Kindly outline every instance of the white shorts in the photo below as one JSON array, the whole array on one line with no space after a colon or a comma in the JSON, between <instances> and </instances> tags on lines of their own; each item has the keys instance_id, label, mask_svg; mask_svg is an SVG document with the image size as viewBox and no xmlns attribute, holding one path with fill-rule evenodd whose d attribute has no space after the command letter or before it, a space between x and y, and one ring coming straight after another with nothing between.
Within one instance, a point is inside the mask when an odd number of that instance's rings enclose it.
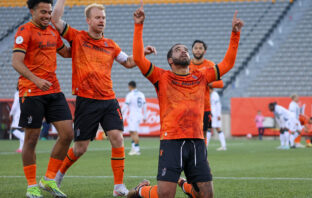
<instances>
[{"instance_id":1,"label":"white shorts","mask_svg":"<svg viewBox=\"0 0 312 198\"><path fill-rule=\"evenodd\" d=\"M212 116L212 128L221 128L222 124L221 119L219 121L217 116Z\"/></svg>"},{"instance_id":2,"label":"white shorts","mask_svg":"<svg viewBox=\"0 0 312 198\"><path fill-rule=\"evenodd\" d=\"M131 117L133 118L129 117L128 122L128 128L129 132L138 132L140 128L141 119L133 117Z\"/></svg>"}]
</instances>

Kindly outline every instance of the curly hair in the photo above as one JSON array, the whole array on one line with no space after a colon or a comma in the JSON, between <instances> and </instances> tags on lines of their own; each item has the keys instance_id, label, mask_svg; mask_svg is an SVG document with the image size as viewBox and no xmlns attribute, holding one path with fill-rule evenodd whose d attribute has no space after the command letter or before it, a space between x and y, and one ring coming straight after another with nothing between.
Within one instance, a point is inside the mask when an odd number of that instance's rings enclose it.
<instances>
[{"instance_id":1,"label":"curly hair","mask_svg":"<svg viewBox=\"0 0 312 198\"><path fill-rule=\"evenodd\" d=\"M27 5L29 9L34 9L39 3L44 2L42 3L47 3L53 5L53 0L27 0Z\"/></svg>"}]
</instances>

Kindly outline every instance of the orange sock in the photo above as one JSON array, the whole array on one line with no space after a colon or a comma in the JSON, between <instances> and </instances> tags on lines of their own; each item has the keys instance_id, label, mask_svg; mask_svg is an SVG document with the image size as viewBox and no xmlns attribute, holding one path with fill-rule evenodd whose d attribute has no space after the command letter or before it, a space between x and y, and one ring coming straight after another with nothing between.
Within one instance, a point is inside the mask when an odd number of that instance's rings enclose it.
<instances>
[{"instance_id":1,"label":"orange sock","mask_svg":"<svg viewBox=\"0 0 312 198\"><path fill-rule=\"evenodd\" d=\"M153 186L145 186L141 187L140 194L141 197L144 198L158 198L157 187L158 189L157 185Z\"/></svg>"},{"instance_id":2,"label":"orange sock","mask_svg":"<svg viewBox=\"0 0 312 198\"><path fill-rule=\"evenodd\" d=\"M114 184L123 184L124 172L124 164L125 156L124 147L119 147L121 148L112 148L112 154L111 161L111 165L114 176Z\"/></svg>"},{"instance_id":3,"label":"orange sock","mask_svg":"<svg viewBox=\"0 0 312 198\"><path fill-rule=\"evenodd\" d=\"M196 197L194 193L193 186L190 184L186 182L184 182L183 187L183 188L185 192L186 193L190 195L194 198Z\"/></svg>"},{"instance_id":4,"label":"orange sock","mask_svg":"<svg viewBox=\"0 0 312 198\"><path fill-rule=\"evenodd\" d=\"M25 176L29 187L31 185L35 185L37 184L36 179L36 164L31 165L25 166L23 167Z\"/></svg>"},{"instance_id":5,"label":"orange sock","mask_svg":"<svg viewBox=\"0 0 312 198\"><path fill-rule=\"evenodd\" d=\"M64 160L60 168L60 172L63 174L65 174L68 168L75 162L80 158L78 157L76 157L73 151L73 148L70 148L68 151L67 155Z\"/></svg>"},{"instance_id":6,"label":"orange sock","mask_svg":"<svg viewBox=\"0 0 312 198\"><path fill-rule=\"evenodd\" d=\"M50 157L50 160L49 161L47 170L45 176L50 179L54 179L56 175L56 174L60 168L62 164L63 161L61 160Z\"/></svg>"},{"instance_id":7,"label":"orange sock","mask_svg":"<svg viewBox=\"0 0 312 198\"><path fill-rule=\"evenodd\" d=\"M301 134L299 134L295 140L294 142L296 143L300 143L301 141Z\"/></svg>"}]
</instances>

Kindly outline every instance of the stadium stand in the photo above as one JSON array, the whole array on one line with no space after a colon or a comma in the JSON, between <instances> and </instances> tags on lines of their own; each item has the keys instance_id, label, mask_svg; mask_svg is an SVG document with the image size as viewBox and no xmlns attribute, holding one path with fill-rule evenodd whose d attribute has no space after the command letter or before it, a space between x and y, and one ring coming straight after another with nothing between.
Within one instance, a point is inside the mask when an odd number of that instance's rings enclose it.
<instances>
[{"instance_id":1,"label":"stadium stand","mask_svg":"<svg viewBox=\"0 0 312 198\"><path fill-rule=\"evenodd\" d=\"M247 90L247 96L288 96L293 93L296 93L301 96L311 96L312 90L311 82L312 76L312 69L311 65L312 59L311 52L312 54L312 42L311 44L312 36L312 6L305 11L304 16L293 29L293 30L286 40L280 47L267 66L264 67L257 77L256 77Z\"/></svg>"},{"instance_id":2,"label":"stadium stand","mask_svg":"<svg viewBox=\"0 0 312 198\"><path fill-rule=\"evenodd\" d=\"M273 3L271 1L265 2L253 2L193 3L161 4L148 4L144 7L147 16L144 32L144 39L145 45L152 45L156 47L158 52L158 56L150 55L149 58L154 64L169 70L169 66L166 60L166 53L171 46L176 43L181 43L186 44L190 49L193 40L198 39L204 40L208 45L207 58L216 62L216 63L222 60L228 46L231 28L231 22L234 11L238 9L238 17L242 18L246 24L241 35L241 41L236 64L233 70L224 77L226 85L230 84L238 71L243 69L244 65L257 49L263 40L276 25L290 5L288 1ZM107 22L105 32L105 36L116 41L126 53L132 54L132 39L133 25L132 14L138 5L116 5L106 5ZM146 94L146 97L156 97L156 94L151 84L142 76L137 68L127 70L118 64L114 64L112 71L112 78L114 83L114 87L117 97L125 97L127 91L127 82L135 79L138 83L138 88ZM1 86L0 91L0 98L8 98L12 97L16 83L17 73L12 68L10 64L11 54L11 46L8 46L8 50L0 54L1 66L1 75L0 84L5 84L8 86ZM71 91L71 59L58 58L58 67L57 74L66 97L72 98ZM87 27L83 13L85 6L78 6L72 5L65 8L64 19L74 28L86 30ZM26 15L29 12L24 7Z\"/></svg>"}]
</instances>

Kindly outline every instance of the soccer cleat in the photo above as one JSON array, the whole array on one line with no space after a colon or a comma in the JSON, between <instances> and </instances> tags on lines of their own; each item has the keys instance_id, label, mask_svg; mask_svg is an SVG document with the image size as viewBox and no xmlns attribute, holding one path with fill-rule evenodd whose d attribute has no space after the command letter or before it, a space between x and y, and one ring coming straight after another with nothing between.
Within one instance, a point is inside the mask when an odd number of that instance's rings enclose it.
<instances>
[{"instance_id":1,"label":"soccer cleat","mask_svg":"<svg viewBox=\"0 0 312 198\"><path fill-rule=\"evenodd\" d=\"M216 150L218 151L226 151L228 149L225 147L221 147Z\"/></svg>"},{"instance_id":2,"label":"soccer cleat","mask_svg":"<svg viewBox=\"0 0 312 198\"><path fill-rule=\"evenodd\" d=\"M65 198L68 196L62 192L57 185L55 180L46 180L43 176L39 183L40 188L42 188L42 189L47 191L52 194L55 198Z\"/></svg>"},{"instance_id":3,"label":"soccer cleat","mask_svg":"<svg viewBox=\"0 0 312 198\"><path fill-rule=\"evenodd\" d=\"M281 145L276 148L278 149L283 149L284 146Z\"/></svg>"},{"instance_id":4,"label":"soccer cleat","mask_svg":"<svg viewBox=\"0 0 312 198\"><path fill-rule=\"evenodd\" d=\"M132 156L133 155L141 155L140 151L131 150L128 154Z\"/></svg>"},{"instance_id":5,"label":"soccer cleat","mask_svg":"<svg viewBox=\"0 0 312 198\"><path fill-rule=\"evenodd\" d=\"M22 149L17 149L16 151L17 153L21 153L22 151Z\"/></svg>"},{"instance_id":6,"label":"soccer cleat","mask_svg":"<svg viewBox=\"0 0 312 198\"><path fill-rule=\"evenodd\" d=\"M33 186L35 187L31 187L27 188L26 197L29 198L43 198L43 197L40 190L38 186Z\"/></svg>"},{"instance_id":7,"label":"soccer cleat","mask_svg":"<svg viewBox=\"0 0 312 198\"><path fill-rule=\"evenodd\" d=\"M130 190L127 196L127 198L141 198L139 194L139 192L140 188L144 186L148 186L150 185L150 181L149 180L145 180L145 179L139 183L136 187Z\"/></svg>"},{"instance_id":8,"label":"soccer cleat","mask_svg":"<svg viewBox=\"0 0 312 198\"><path fill-rule=\"evenodd\" d=\"M129 192L129 191L124 184L117 184L119 185L115 185L114 188L113 195L114 197L121 196L127 196Z\"/></svg>"},{"instance_id":9,"label":"soccer cleat","mask_svg":"<svg viewBox=\"0 0 312 198\"><path fill-rule=\"evenodd\" d=\"M183 186L186 181L186 179L185 179L181 177L180 177L178 181L178 184L181 188L184 193L190 198L192 198L192 195L191 195L185 191L184 186Z\"/></svg>"},{"instance_id":10,"label":"soccer cleat","mask_svg":"<svg viewBox=\"0 0 312 198\"><path fill-rule=\"evenodd\" d=\"M300 143L297 143L295 144L296 148L305 148L305 146Z\"/></svg>"}]
</instances>

